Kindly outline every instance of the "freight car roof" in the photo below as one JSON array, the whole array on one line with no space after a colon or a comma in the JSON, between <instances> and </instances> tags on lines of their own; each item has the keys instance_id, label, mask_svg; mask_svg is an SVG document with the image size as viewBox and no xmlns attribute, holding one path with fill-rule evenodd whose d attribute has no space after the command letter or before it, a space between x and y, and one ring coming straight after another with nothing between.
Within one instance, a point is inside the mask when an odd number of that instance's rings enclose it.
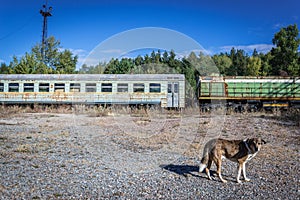
<instances>
[{"instance_id":1,"label":"freight car roof","mask_svg":"<svg viewBox=\"0 0 300 200\"><path fill-rule=\"evenodd\" d=\"M246 82L244 83L254 82L258 82L256 83L263 82L277 82L275 83L282 82L293 82L300 83L300 77L277 77L273 76L269 77L258 77L234 76L226 76L224 77L220 76L212 77L214 76L209 76L207 77L200 77L201 82L232 82L241 83Z\"/></svg>"},{"instance_id":2,"label":"freight car roof","mask_svg":"<svg viewBox=\"0 0 300 200\"><path fill-rule=\"evenodd\" d=\"M183 74L0 74L0 80L56 80L77 81L103 81L108 80L106 81L113 80L130 80L128 81L135 80L139 81L156 80L158 81L163 80L185 80L185 78Z\"/></svg>"}]
</instances>

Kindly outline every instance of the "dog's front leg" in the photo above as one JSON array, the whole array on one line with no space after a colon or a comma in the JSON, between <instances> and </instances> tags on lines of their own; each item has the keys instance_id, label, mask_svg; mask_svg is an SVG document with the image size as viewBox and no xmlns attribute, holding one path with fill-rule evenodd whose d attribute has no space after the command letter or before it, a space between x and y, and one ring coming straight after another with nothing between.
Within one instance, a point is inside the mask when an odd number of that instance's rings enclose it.
<instances>
[{"instance_id":1,"label":"dog's front leg","mask_svg":"<svg viewBox=\"0 0 300 200\"><path fill-rule=\"evenodd\" d=\"M246 165L245 167L246 163L243 163L242 167L243 165L243 174L245 181L249 182L250 180L250 179L246 177Z\"/></svg>"}]
</instances>

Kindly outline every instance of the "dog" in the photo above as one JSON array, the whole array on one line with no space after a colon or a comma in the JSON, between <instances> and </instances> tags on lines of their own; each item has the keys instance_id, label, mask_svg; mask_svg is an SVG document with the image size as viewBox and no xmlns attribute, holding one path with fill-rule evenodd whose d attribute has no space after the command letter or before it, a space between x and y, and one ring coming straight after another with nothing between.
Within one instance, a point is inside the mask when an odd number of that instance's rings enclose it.
<instances>
[{"instance_id":1,"label":"dog","mask_svg":"<svg viewBox=\"0 0 300 200\"><path fill-rule=\"evenodd\" d=\"M240 178L242 170L245 181L250 181L250 179L246 177L246 170L245 166L248 161L255 157L260 150L263 144L266 144L266 142L260 138L250 138L252 139L238 140L214 139L207 142L204 148L203 155L199 169L200 174L205 169L208 179L212 180L210 173L210 169L213 162L217 165L217 172L218 176L223 183L228 182L221 177L221 172L222 156L234 162L238 163L238 167L237 182L241 184Z\"/></svg>"}]
</instances>

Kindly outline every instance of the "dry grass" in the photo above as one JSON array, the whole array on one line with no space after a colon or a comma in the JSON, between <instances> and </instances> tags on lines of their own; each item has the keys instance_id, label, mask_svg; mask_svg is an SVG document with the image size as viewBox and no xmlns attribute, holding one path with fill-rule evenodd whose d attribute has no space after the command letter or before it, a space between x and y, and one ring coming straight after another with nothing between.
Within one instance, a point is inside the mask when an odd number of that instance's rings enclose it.
<instances>
[{"instance_id":1,"label":"dry grass","mask_svg":"<svg viewBox=\"0 0 300 200\"><path fill-rule=\"evenodd\" d=\"M295 123L300 127L300 110L292 108L285 110L281 110L275 109L271 111L266 111L262 110L258 112L241 112L243 113L236 112L231 109L221 108L209 112L205 112L201 111L198 107L188 107L184 109L163 109L158 106L148 107L150 106L141 107L119 106L117 105L109 107L110 106L84 105L30 105L32 106L24 105L0 105L0 118L7 118L16 117L21 114L26 113L41 113L64 114L85 114L91 117L101 117L112 116L129 115L132 117L140 117L142 122L147 121L147 118L155 116L155 117L159 118L167 116L170 118L177 118L182 116L201 115L199 116L216 115L232 115L255 116L265 116L281 121L286 121L290 122Z\"/></svg>"}]
</instances>

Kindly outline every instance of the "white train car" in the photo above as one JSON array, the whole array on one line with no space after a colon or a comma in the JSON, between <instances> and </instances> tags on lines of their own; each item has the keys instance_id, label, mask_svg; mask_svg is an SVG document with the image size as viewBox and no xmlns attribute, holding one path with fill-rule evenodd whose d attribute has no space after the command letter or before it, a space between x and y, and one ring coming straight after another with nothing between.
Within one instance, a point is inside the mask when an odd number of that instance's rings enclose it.
<instances>
[{"instance_id":1,"label":"white train car","mask_svg":"<svg viewBox=\"0 0 300 200\"><path fill-rule=\"evenodd\" d=\"M140 105L152 105L157 104L165 108L181 108L185 107L185 77L181 74L60 74L62 75L54 74L0 74L0 103L5 104L93 104L106 105L117 104Z\"/></svg>"}]
</instances>

